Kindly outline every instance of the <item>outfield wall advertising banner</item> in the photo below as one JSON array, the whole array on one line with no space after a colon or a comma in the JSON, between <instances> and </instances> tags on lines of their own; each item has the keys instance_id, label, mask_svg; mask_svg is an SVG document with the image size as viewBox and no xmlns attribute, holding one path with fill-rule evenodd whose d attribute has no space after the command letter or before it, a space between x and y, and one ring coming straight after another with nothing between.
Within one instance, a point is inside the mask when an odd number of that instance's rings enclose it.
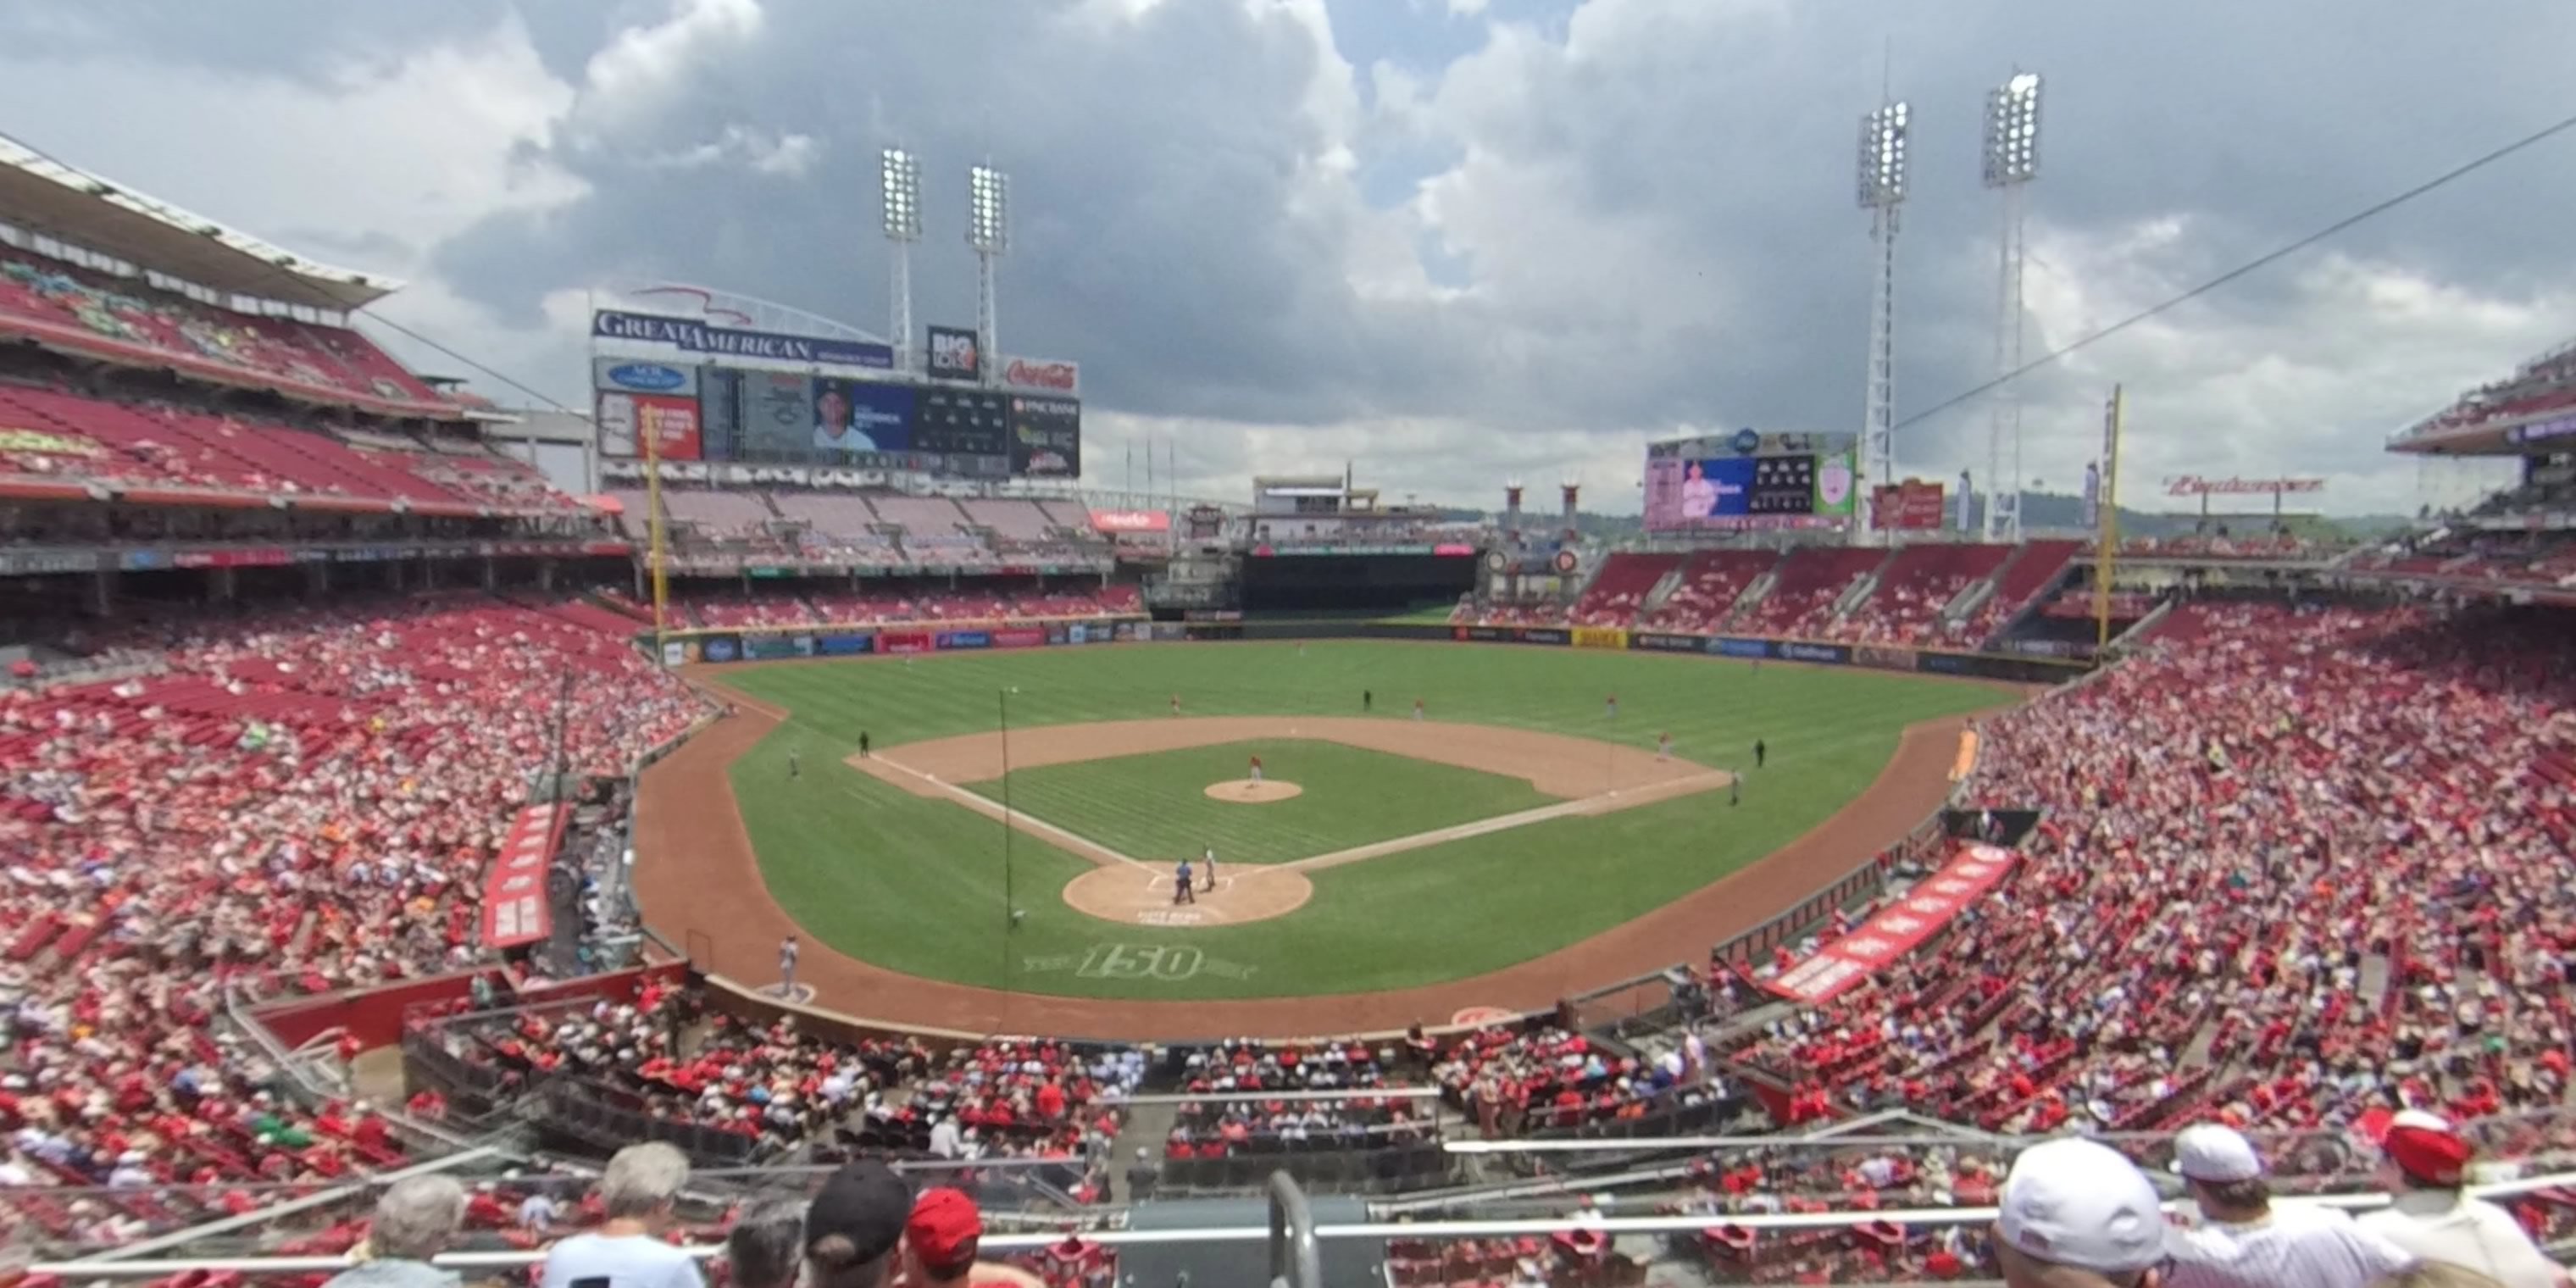
<instances>
[{"instance_id":1,"label":"outfield wall advertising banner","mask_svg":"<svg viewBox=\"0 0 2576 1288\"><path fill-rule=\"evenodd\" d=\"M1861 645L1853 647L1852 660L1858 665L1892 670L1913 671L1918 669L1918 653L1915 649L1897 646Z\"/></svg>"},{"instance_id":2,"label":"outfield wall advertising banner","mask_svg":"<svg viewBox=\"0 0 2576 1288\"><path fill-rule=\"evenodd\" d=\"M990 647L992 641L990 633L983 631L946 631L937 633L935 643L936 648L946 650L984 649Z\"/></svg>"},{"instance_id":3,"label":"outfield wall advertising banner","mask_svg":"<svg viewBox=\"0 0 2576 1288\"><path fill-rule=\"evenodd\" d=\"M1042 628L996 630L990 633L989 639L990 647L997 649L1039 647L1049 643L1048 632Z\"/></svg>"},{"instance_id":4,"label":"outfield wall advertising banner","mask_svg":"<svg viewBox=\"0 0 2576 1288\"><path fill-rule=\"evenodd\" d=\"M900 453L912 451L917 391L907 386L824 376L813 379L814 420L812 446L818 450L863 453Z\"/></svg>"},{"instance_id":5,"label":"outfield wall advertising banner","mask_svg":"<svg viewBox=\"0 0 2576 1288\"><path fill-rule=\"evenodd\" d=\"M705 661L711 663L729 663L740 659L742 655L741 643L738 637L729 635L703 637L699 642L699 655Z\"/></svg>"},{"instance_id":6,"label":"outfield wall advertising banner","mask_svg":"<svg viewBox=\"0 0 2576 1288\"><path fill-rule=\"evenodd\" d=\"M1714 655L1743 659L1759 659L1771 656L1769 642L1756 639L1713 638L1706 641L1706 651Z\"/></svg>"},{"instance_id":7,"label":"outfield wall advertising banner","mask_svg":"<svg viewBox=\"0 0 2576 1288\"><path fill-rule=\"evenodd\" d=\"M890 346L868 342L820 338L708 325L700 321L608 310L594 311L592 333L595 338L668 346L686 353L731 356L830 367L891 370L894 365Z\"/></svg>"},{"instance_id":8,"label":"outfield wall advertising banner","mask_svg":"<svg viewBox=\"0 0 2576 1288\"><path fill-rule=\"evenodd\" d=\"M744 650L746 658L752 660L773 660L814 656L815 649L814 639L811 635L796 634L792 635L752 635L744 637Z\"/></svg>"},{"instance_id":9,"label":"outfield wall advertising banner","mask_svg":"<svg viewBox=\"0 0 2576 1288\"><path fill-rule=\"evenodd\" d=\"M1624 650L1629 647L1629 634L1625 629L1600 627L1574 627L1571 633L1571 643L1574 648Z\"/></svg>"},{"instance_id":10,"label":"outfield wall advertising banner","mask_svg":"<svg viewBox=\"0 0 2576 1288\"><path fill-rule=\"evenodd\" d=\"M1641 632L1631 636L1631 647L1638 650L1692 653L1702 652L1708 641L1696 636Z\"/></svg>"},{"instance_id":11,"label":"outfield wall advertising banner","mask_svg":"<svg viewBox=\"0 0 2576 1288\"><path fill-rule=\"evenodd\" d=\"M867 634L826 634L815 637L815 651L820 656L847 656L869 654L872 650L874 637Z\"/></svg>"},{"instance_id":12,"label":"outfield wall advertising banner","mask_svg":"<svg viewBox=\"0 0 2576 1288\"><path fill-rule=\"evenodd\" d=\"M1080 444L1080 403L1074 399L1015 395L1009 397L1010 467L1013 475L1066 478L1078 478L1081 473Z\"/></svg>"},{"instance_id":13,"label":"outfield wall advertising banner","mask_svg":"<svg viewBox=\"0 0 2576 1288\"><path fill-rule=\"evenodd\" d=\"M1850 652L1845 646L1825 645L1791 641L1777 643L1775 655L1785 660L1832 664L1847 664L1850 660Z\"/></svg>"},{"instance_id":14,"label":"outfield wall advertising banner","mask_svg":"<svg viewBox=\"0 0 2576 1288\"><path fill-rule=\"evenodd\" d=\"M922 632L888 632L877 635L876 652L883 654L916 654L930 652L934 646L934 638L931 634Z\"/></svg>"}]
</instances>

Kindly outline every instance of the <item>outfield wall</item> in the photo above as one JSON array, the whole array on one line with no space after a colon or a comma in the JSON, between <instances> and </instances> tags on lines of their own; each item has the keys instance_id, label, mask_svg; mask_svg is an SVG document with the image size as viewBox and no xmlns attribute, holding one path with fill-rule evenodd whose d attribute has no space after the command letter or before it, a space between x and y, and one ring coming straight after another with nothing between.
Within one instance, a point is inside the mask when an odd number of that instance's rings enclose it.
<instances>
[{"instance_id":1,"label":"outfield wall","mask_svg":"<svg viewBox=\"0 0 2576 1288\"><path fill-rule=\"evenodd\" d=\"M1371 637L1709 655L1744 660L1777 660L1826 665L1845 665L1898 672L1956 676L2053 685L2077 679L2091 669L2089 662L2071 659L1982 653L1886 645L1865 645L1792 639L1638 631L1614 627L1472 625L1412 625L1372 623L1364 633Z\"/></svg>"}]
</instances>

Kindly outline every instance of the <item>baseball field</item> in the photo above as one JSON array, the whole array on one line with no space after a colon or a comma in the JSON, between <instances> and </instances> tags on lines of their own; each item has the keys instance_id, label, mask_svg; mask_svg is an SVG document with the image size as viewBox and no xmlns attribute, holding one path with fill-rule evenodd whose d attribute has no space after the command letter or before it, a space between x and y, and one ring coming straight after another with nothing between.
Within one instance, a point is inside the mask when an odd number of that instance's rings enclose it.
<instances>
[{"instance_id":1,"label":"baseball field","mask_svg":"<svg viewBox=\"0 0 2576 1288\"><path fill-rule=\"evenodd\" d=\"M1167 1003L1209 1025L1287 1021L1288 1004L1353 1022L1262 1031L1347 1031L1404 1006L1520 1005L1691 956L1850 869L1938 805L1964 715L2014 702L2016 691L1990 683L1686 656L1431 643L1315 642L1084 647L740 666L699 672L744 708L647 774L638 827L638 890L648 922L746 982L774 982L776 935L797 929L820 1003L863 1014L1054 1032L1113 1026L1119 1003ZM1193 861L1190 902L1175 903L1176 864Z\"/></svg>"}]
</instances>

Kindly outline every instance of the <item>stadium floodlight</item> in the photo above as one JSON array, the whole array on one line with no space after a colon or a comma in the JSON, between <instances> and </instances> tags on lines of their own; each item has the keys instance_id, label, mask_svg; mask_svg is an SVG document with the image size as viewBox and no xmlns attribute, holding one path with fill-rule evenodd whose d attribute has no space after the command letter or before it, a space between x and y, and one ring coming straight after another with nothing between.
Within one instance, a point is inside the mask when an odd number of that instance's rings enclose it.
<instances>
[{"instance_id":1,"label":"stadium floodlight","mask_svg":"<svg viewBox=\"0 0 2576 1288\"><path fill-rule=\"evenodd\" d=\"M1987 92L1982 155L1982 182L2001 194L1995 363L1997 380L1990 398L1989 455L1986 472L1988 495L1983 531L1987 541L2019 541L2023 532L2020 510L2022 487L2020 404L2017 385L2009 376L2021 367L2026 255L2024 232L2025 187L2037 176L2041 82L2039 74L2016 70L2003 84Z\"/></svg>"},{"instance_id":2,"label":"stadium floodlight","mask_svg":"<svg viewBox=\"0 0 2576 1288\"><path fill-rule=\"evenodd\" d=\"M1857 203L1872 215L1873 276L1865 382L1862 451L1864 474L1873 486L1893 484L1893 319L1899 210L1906 195L1910 109L1905 102L1884 98L1880 106L1862 117L1858 153ZM1875 524L1865 487L1855 538L1863 535Z\"/></svg>"},{"instance_id":3,"label":"stadium floodlight","mask_svg":"<svg viewBox=\"0 0 2576 1288\"><path fill-rule=\"evenodd\" d=\"M1866 209L1887 209L1902 203L1906 194L1906 157L1911 111L1905 102L1890 102L1866 114L1862 119L1859 155L1858 205Z\"/></svg>"},{"instance_id":4,"label":"stadium floodlight","mask_svg":"<svg viewBox=\"0 0 2576 1288\"><path fill-rule=\"evenodd\" d=\"M1008 179L1002 172L988 165L976 165L970 170L970 219L967 241L980 253L991 255L1007 251L1008 232L1007 210L1008 198Z\"/></svg>"},{"instance_id":5,"label":"stadium floodlight","mask_svg":"<svg viewBox=\"0 0 2576 1288\"><path fill-rule=\"evenodd\" d=\"M882 184L885 235L892 241L915 241L921 236L919 169L917 157L906 149L889 147L883 151Z\"/></svg>"},{"instance_id":6,"label":"stadium floodlight","mask_svg":"<svg viewBox=\"0 0 2576 1288\"><path fill-rule=\"evenodd\" d=\"M2041 80L2036 73L2017 73L1988 94L1983 153L1983 179L1987 187L2003 187L2034 179L2037 167Z\"/></svg>"},{"instance_id":7,"label":"stadium floodlight","mask_svg":"<svg viewBox=\"0 0 2576 1288\"><path fill-rule=\"evenodd\" d=\"M889 147L882 152L882 197L885 235L893 247L890 275L890 337L901 370L918 369L911 359L912 319L910 273L911 246L921 235L919 166L917 157L906 149Z\"/></svg>"},{"instance_id":8,"label":"stadium floodlight","mask_svg":"<svg viewBox=\"0 0 2576 1288\"><path fill-rule=\"evenodd\" d=\"M978 164L970 169L970 216L966 239L977 253L979 264L978 329L981 373L986 383L995 383L1004 364L999 359L997 283L998 260L1008 249L1008 177L990 164Z\"/></svg>"}]
</instances>

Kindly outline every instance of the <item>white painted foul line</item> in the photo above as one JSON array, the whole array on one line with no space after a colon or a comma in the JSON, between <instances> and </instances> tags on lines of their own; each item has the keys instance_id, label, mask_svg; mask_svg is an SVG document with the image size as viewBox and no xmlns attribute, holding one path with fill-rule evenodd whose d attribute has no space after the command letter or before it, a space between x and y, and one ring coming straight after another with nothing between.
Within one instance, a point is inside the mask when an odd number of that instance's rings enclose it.
<instances>
[{"instance_id":1,"label":"white painted foul line","mask_svg":"<svg viewBox=\"0 0 2576 1288\"><path fill-rule=\"evenodd\" d=\"M1152 870L1151 866L1048 821L1016 809L1006 812L998 802L887 758L874 756L873 762L931 785L942 793L978 812L1014 827L1067 843L1077 852L1111 859L1138 869Z\"/></svg>"}]
</instances>

